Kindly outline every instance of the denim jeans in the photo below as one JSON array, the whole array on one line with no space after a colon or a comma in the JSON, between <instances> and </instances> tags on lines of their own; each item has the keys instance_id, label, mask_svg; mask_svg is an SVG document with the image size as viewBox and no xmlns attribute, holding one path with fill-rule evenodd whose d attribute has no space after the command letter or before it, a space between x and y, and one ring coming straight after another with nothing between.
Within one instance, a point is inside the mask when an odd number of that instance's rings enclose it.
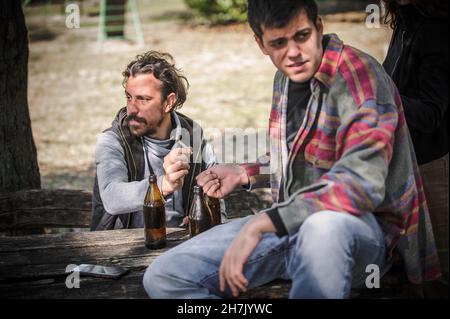
<instances>
[{"instance_id":1,"label":"denim jeans","mask_svg":"<svg viewBox=\"0 0 450 319\"><path fill-rule=\"evenodd\" d=\"M244 274L249 283L249 288L257 287L279 278L293 280L289 298L347 298L352 287L364 285L367 276L366 267L371 264L379 265L380 275L385 267L385 246L383 234L373 214L367 214L362 217L330 211L323 211L313 214L304 221L297 234L280 238L272 233L266 233L249 258L244 268ZM144 287L150 298L178 298L182 299L231 298L231 292L228 288L223 294L219 289L219 269L222 257L233 239L244 225L253 215L245 218L215 227L185 242L161 255L148 267L143 280Z\"/></svg>"}]
</instances>

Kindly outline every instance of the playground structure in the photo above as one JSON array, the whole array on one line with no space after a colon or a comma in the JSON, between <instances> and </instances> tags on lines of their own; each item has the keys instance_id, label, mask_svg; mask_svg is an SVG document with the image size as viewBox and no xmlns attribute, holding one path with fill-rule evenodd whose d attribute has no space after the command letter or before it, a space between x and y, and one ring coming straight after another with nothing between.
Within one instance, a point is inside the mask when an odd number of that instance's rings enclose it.
<instances>
[{"instance_id":1,"label":"playground structure","mask_svg":"<svg viewBox=\"0 0 450 319\"><path fill-rule=\"evenodd\" d=\"M128 14L131 15L135 31L134 36L135 34L134 40L140 45L144 45L144 37L137 7L136 0L101 0L98 37L98 41L102 42L108 39L125 39L125 32L126 18Z\"/></svg>"},{"instance_id":2,"label":"playground structure","mask_svg":"<svg viewBox=\"0 0 450 319\"><path fill-rule=\"evenodd\" d=\"M78 5L80 14L98 15L98 26L97 41L100 43L110 39L125 40L132 40L141 46L145 44L141 20L138 7L136 0L104 0L82 1L56 0L22 0L23 7L29 6L37 4L41 5L45 5L45 17L49 16L54 10L55 5L59 6L58 14L67 14L66 9L70 4ZM126 32L126 29L131 23L133 32Z\"/></svg>"}]
</instances>

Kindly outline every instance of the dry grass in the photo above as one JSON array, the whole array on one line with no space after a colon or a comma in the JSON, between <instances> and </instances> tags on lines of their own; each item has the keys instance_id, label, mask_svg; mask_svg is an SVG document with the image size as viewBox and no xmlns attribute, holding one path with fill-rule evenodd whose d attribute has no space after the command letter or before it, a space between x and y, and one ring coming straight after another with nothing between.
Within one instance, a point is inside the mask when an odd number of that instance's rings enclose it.
<instances>
[{"instance_id":1,"label":"dry grass","mask_svg":"<svg viewBox=\"0 0 450 319\"><path fill-rule=\"evenodd\" d=\"M121 41L108 41L100 46L96 43L97 29L97 17L82 17L80 29L66 29L63 16L44 17L34 14L32 10L26 12L30 35L29 86L29 104L35 141L37 145L43 187L54 188L91 189L94 171L94 150L97 135L110 124L117 110L125 104L121 72L132 57L149 49L170 52L175 58L178 66L183 69L191 84L188 101L181 111L197 120L201 120L205 127L216 127L222 130L228 127L266 127L270 106L272 81L275 70L269 59L262 55L254 42L252 34L246 25L210 28L189 26L177 20L167 20L155 18L183 8L179 0L173 0L158 7L152 7L141 14L146 17L144 25L145 47L139 47L131 42ZM345 41L368 52L381 61L386 48L387 32L383 29L367 29L363 23L337 22L333 19L326 19L326 31L336 33Z\"/></svg>"}]
</instances>

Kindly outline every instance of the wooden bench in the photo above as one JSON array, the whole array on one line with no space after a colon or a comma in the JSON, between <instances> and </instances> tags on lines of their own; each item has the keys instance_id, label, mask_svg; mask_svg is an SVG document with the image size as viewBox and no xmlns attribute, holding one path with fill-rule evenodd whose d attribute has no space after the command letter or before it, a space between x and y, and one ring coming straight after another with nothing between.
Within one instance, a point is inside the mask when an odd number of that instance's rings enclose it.
<instances>
[{"instance_id":1,"label":"wooden bench","mask_svg":"<svg viewBox=\"0 0 450 319\"><path fill-rule=\"evenodd\" d=\"M44 229L67 228L89 228L91 221L91 205L92 193L87 191L75 190L64 190L60 189L54 190L26 190L10 193L0 193L0 232L12 235L25 231L32 232L38 232ZM229 195L225 200L227 209L230 218L239 218L257 213L258 211L271 205L270 193L266 190L258 190L251 193L243 190L239 190Z\"/></svg>"},{"instance_id":2,"label":"wooden bench","mask_svg":"<svg viewBox=\"0 0 450 319\"><path fill-rule=\"evenodd\" d=\"M26 190L13 193L0 193L0 232L4 235L22 235L53 232L57 229L88 229L91 221L91 193L86 191L72 190ZM271 205L271 199L270 190L254 190L250 193L242 190L230 194L225 200L230 219L243 217L254 214ZM384 277L381 283L382 289L362 289L352 291L352 298L394 298L405 295L402 273L394 273ZM251 290L241 295L240 298L255 298L262 299L287 298L291 285L290 281L277 280L263 286ZM52 246L43 237L46 247ZM132 276L134 286L137 279ZM411 297L411 293L407 291L406 296Z\"/></svg>"}]
</instances>

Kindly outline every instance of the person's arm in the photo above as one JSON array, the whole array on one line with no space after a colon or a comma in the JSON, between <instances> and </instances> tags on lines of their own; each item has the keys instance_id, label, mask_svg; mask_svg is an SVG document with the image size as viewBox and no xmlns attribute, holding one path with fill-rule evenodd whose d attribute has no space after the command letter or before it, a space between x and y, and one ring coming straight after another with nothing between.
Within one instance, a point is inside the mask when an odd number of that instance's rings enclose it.
<instances>
[{"instance_id":1,"label":"person's arm","mask_svg":"<svg viewBox=\"0 0 450 319\"><path fill-rule=\"evenodd\" d=\"M140 210L142 209L144 197L147 187L147 180L128 182L128 178L127 167L124 154L123 149L118 140L113 132L109 131L98 136L95 154L99 189L101 198L106 211L113 215L128 213Z\"/></svg>"},{"instance_id":2,"label":"person's arm","mask_svg":"<svg viewBox=\"0 0 450 319\"><path fill-rule=\"evenodd\" d=\"M261 188L270 187L270 154L268 153L260 157L256 163L242 164L240 165L245 171L248 177L248 185L241 185L249 191L254 189Z\"/></svg>"},{"instance_id":3,"label":"person's arm","mask_svg":"<svg viewBox=\"0 0 450 319\"><path fill-rule=\"evenodd\" d=\"M237 297L241 291L246 291L248 286L248 281L244 274L244 266L252 252L253 252L260 241L264 233L275 232L275 228L270 219L266 214L258 214L249 220L233 240L225 252L219 269L220 289L222 292L226 290L226 286L230 287L232 293L234 297Z\"/></svg>"},{"instance_id":4,"label":"person's arm","mask_svg":"<svg viewBox=\"0 0 450 319\"><path fill-rule=\"evenodd\" d=\"M395 132L398 124L398 109L392 105L377 105L372 100L364 104L352 115L343 122L338 130L336 140L339 159L330 170L314 183L298 190L286 201L274 206L265 211L276 226L275 219L280 218L284 227L277 227L277 235L295 234L307 217L316 212L324 210L329 210L357 215L373 212L383 201L385 197L385 183L388 173L388 169L393 153Z\"/></svg>"},{"instance_id":5,"label":"person's arm","mask_svg":"<svg viewBox=\"0 0 450 319\"><path fill-rule=\"evenodd\" d=\"M209 196L217 198L223 198L239 187L243 187L249 191L258 187L269 187L270 178L269 169L269 164L264 164L256 163L254 164L243 164L239 165L233 164L221 164L212 166L198 175L196 178L198 185L202 187L205 193Z\"/></svg>"},{"instance_id":6,"label":"person's arm","mask_svg":"<svg viewBox=\"0 0 450 319\"><path fill-rule=\"evenodd\" d=\"M446 36L439 40L436 36L428 36L436 32L436 30L429 30L430 26L426 26L419 32L414 49L417 51L417 60L420 61L419 68L413 72L418 75L419 87L418 96L414 97L406 95L401 92L407 123L411 131L427 134L435 132L440 126L442 122L448 120L445 116L448 108L449 100L449 49L448 42L443 40ZM448 30L443 30L444 34L448 34Z\"/></svg>"},{"instance_id":7,"label":"person's arm","mask_svg":"<svg viewBox=\"0 0 450 319\"><path fill-rule=\"evenodd\" d=\"M101 198L106 211L111 215L115 215L133 212L141 210L143 205L145 195L148 185L147 179L137 181L129 182L125 157L122 146L113 132L107 132L100 135L97 141L96 150L96 164L99 189ZM189 165L183 161L185 154L189 153L191 149L174 149L164 159L164 163L165 175L157 176L158 185L164 196L168 196L181 186L184 176L187 175Z\"/></svg>"}]
</instances>

